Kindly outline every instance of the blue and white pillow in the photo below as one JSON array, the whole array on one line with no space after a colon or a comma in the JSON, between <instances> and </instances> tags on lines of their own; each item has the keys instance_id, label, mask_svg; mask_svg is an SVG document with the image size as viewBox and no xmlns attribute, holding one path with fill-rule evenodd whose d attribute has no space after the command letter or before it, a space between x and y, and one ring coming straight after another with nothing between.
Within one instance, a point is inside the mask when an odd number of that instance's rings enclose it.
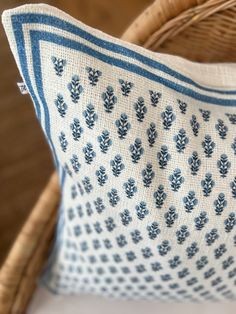
<instances>
[{"instance_id":1,"label":"blue and white pillow","mask_svg":"<svg viewBox=\"0 0 236 314\"><path fill-rule=\"evenodd\" d=\"M236 300L236 75L236 66L231 64L198 64L173 56L154 53L104 34L85 25L57 9L46 5L26 5L3 13L3 23L15 58L23 79L33 100L36 113L52 151L61 182L62 196L56 243L41 281L53 292L63 294L90 293L123 298L142 298L195 301Z\"/></svg>"}]
</instances>

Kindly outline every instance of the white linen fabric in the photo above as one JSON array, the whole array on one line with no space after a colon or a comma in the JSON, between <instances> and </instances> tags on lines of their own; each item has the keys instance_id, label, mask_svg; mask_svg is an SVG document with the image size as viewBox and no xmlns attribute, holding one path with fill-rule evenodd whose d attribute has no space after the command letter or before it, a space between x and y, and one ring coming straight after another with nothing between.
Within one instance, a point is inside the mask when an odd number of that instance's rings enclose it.
<instances>
[{"instance_id":1,"label":"white linen fabric","mask_svg":"<svg viewBox=\"0 0 236 314\"><path fill-rule=\"evenodd\" d=\"M91 293L120 298L141 298L177 301L203 301L236 300L236 266L235 259L236 237L235 232L236 214L236 69L234 64L199 64L174 56L155 53L114 38L83 24L57 9L46 5L26 5L3 12L3 22L11 48L22 76L34 103L36 114L51 148L60 179L62 194L56 241L50 258L41 278L41 282L54 292L60 294Z\"/></svg>"}]
</instances>

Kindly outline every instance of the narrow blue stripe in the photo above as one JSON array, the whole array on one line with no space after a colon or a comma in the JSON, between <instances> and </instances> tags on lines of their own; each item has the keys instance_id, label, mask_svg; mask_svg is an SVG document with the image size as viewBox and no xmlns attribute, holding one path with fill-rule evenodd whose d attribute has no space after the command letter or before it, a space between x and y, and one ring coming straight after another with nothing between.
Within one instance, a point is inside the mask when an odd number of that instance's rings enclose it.
<instances>
[{"instance_id":1,"label":"narrow blue stripe","mask_svg":"<svg viewBox=\"0 0 236 314\"><path fill-rule=\"evenodd\" d=\"M44 14L26 13L25 14L13 15L12 18L20 23L39 23L56 27L63 30L70 32L102 48L113 52L118 53L127 57L135 59L141 62L146 65L168 74L179 80L194 86L200 89L205 91L212 92L225 95L236 95L236 90L227 90L227 91L210 88L208 88L197 83L191 79L161 63L132 50L123 46L97 37L74 25L70 23L55 17Z\"/></svg>"},{"instance_id":2,"label":"narrow blue stripe","mask_svg":"<svg viewBox=\"0 0 236 314\"><path fill-rule=\"evenodd\" d=\"M165 78L159 76L135 64L130 63L104 54L89 47L84 44L75 41L52 33L33 30L30 31L31 36L33 51L31 51L35 54L37 53L39 59L39 54L40 53L36 52L36 46L39 50L39 45L37 41L42 40L46 41L72 49L82 52L100 60L113 66L116 66L125 70L127 70L141 76L161 84L183 94L204 102L211 104L215 104L225 106L236 106L236 99L223 99L201 94L189 88L173 82ZM39 91L42 95L42 85L40 85ZM41 72L40 67L35 73ZM48 115L48 111L46 107L46 114ZM44 105L46 106L46 102L44 100ZM41 84L43 83L37 81Z\"/></svg>"}]
</instances>

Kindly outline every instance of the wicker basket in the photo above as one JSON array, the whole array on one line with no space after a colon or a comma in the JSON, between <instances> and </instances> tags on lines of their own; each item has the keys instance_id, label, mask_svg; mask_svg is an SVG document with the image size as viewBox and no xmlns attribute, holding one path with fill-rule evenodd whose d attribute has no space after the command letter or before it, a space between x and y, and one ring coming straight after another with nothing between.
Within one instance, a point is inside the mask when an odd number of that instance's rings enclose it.
<instances>
[{"instance_id":1,"label":"wicker basket","mask_svg":"<svg viewBox=\"0 0 236 314\"><path fill-rule=\"evenodd\" d=\"M182 56L195 61L206 62L229 62L236 61L236 24L234 20L236 16L236 0L157 0L136 19L122 36L124 40L141 45L151 50L170 53ZM38 276L46 260L54 234L58 206L60 199L60 190L57 176L54 172L49 182L32 211L16 240L0 271L0 314L16 313L25 313L28 304L35 289Z\"/></svg>"}]
</instances>

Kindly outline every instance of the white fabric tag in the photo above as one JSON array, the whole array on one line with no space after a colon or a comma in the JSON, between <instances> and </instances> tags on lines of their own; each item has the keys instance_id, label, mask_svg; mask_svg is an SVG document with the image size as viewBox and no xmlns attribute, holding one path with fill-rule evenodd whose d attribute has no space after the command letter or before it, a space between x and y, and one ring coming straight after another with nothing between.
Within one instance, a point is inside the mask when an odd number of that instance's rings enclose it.
<instances>
[{"instance_id":1,"label":"white fabric tag","mask_svg":"<svg viewBox=\"0 0 236 314\"><path fill-rule=\"evenodd\" d=\"M24 82L17 82L17 85L21 93L21 94L25 95L23 94L28 94L29 93L26 85Z\"/></svg>"}]
</instances>

